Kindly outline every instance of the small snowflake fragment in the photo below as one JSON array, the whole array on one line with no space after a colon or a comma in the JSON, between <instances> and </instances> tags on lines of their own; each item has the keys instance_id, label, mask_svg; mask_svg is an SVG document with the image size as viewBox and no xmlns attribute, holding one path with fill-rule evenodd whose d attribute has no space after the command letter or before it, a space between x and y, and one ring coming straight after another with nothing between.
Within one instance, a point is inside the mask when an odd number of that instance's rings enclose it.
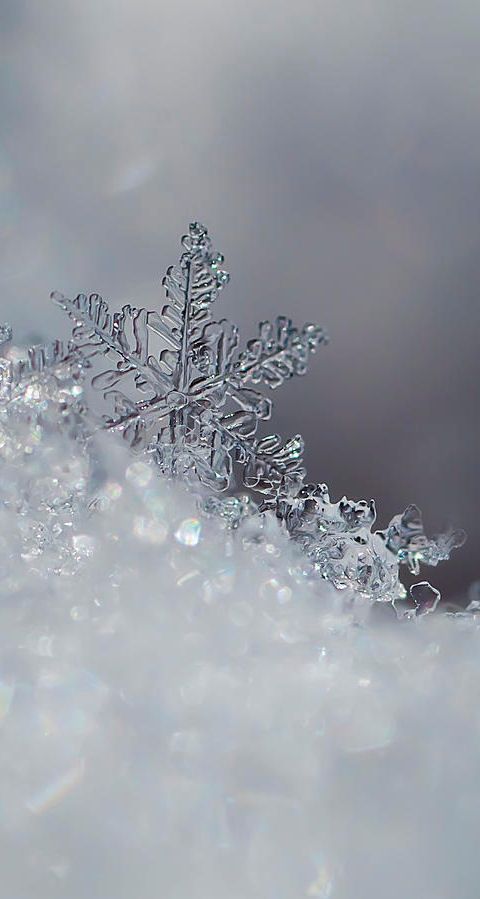
<instances>
[{"instance_id":1,"label":"small snowflake fragment","mask_svg":"<svg viewBox=\"0 0 480 899\"><path fill-rule=\"evenodd\" d=\"M440 592L427 581L422 581L410 587L409 594L405 602L398 604L394 603L395 610L399 619L413 619L422 617L432 612L434 612L441 598Z\"/></svg>"},{"instance_id":2,"label":"small snowflake fragment","mask_svg":"<svg viewBox=\"0 0 480 899\"><path fill-rule=\"evenodd\" d=\"M312 573L317 573L342 590L349 588L357 593L378 601L392 601L405 597L405 590L398 579L398 560L385 546L379 536L371 531L376 515L374 500L353 502L344 497L337 503L331 502L326 484L305 484L298 491L281 490L273 502L265 506L273 509L278 519L283 523L292 539L299 545L307 559Z\"/></svg>"},{"instance_id":3,"label":"small snowflake fragment","mask_svg":"<svg viewBox=\"0 0 480 899\"><path fill-rule=\"evenodd\" d=\"M462 546L466 539L466 532L462 529L453 530L429 539L425 534L421 512L416 505L412 504L407 507L403 513L394 517L386 530L378 532L389 549L396 554L401 564L405 564L411 573L418 574L420 569L420 564L435 566L441 561L447 560L453 550Z\"/></svg>"}]
</instances>

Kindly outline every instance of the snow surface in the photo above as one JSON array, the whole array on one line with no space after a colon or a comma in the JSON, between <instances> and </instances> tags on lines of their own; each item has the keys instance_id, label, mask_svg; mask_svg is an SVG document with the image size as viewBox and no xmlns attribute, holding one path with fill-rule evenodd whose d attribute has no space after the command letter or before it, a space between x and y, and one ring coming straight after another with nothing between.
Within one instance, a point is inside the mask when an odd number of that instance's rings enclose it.
<instances>
[{"instance_id":1,"label":"snow surface","mask_svg":"<svg viewBox=\"0 0 480 899\"><path fill-rule=\"evenodd\" d=\"M476 615L433 614L398 621L392 609L338 592L324 581L306 582L296 549L274 519L228 532L219 520L200 517L196 496L163 480L147 463L120 452L111 436L96 444L92 459L67 434L21 416L14 423L3 418L0 433L1 562L0 609L0 856L4 899L300 899L477 899L480 873L477 839L480 822L479 628Z\"/></svg>"}]
</instances>

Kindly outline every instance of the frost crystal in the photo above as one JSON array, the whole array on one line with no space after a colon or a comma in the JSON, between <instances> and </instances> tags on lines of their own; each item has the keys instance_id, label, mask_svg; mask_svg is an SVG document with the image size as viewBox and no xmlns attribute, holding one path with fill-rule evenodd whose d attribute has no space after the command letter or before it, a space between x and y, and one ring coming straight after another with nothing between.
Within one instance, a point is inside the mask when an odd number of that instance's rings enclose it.
<instances>
[{"instance_id":1,"label":"frost crystal","mask_svg":"<svg viewBox=\"0 0 480 899\"><path fill-rule=\"evenodd\" d=\"M407 592L399 580L399 565L406 564L411 573L419 574L420 564L435 566L441 561L448 559L453 549L460 547L466 541L466 533L461 529L429 539L425 534L420 510L414 505L408 506L404 513L393 518L386 530L371 532L377 516L374 501L352 501L344 497L337 503L331 503L327 484L305 484L296 491L281 489L273 501L264 503L264 509L272 509L311 564L311 569L330 581L339 589L349 588L355 592L378 601L394 601L405 598ZM410 590L414 613L418 615L435 609L439 593L425 581Z\"/></svg>"},{"instance_id":2,"label":"frost crystal","mask_svg":"<svg viewBox=\"0 0 480 899\"><path fill-rule=\"evenodd\" d=\"M461 547L467 538L463 530L459 529L442 534L430 539L425 535L421 513L416 505L410 504L402 514L394 517L385 531L378 531L379 535L384 539L387 547L398 556L399 562L406 565L412 574L419 574L420 564L435 566L441 561L448 559L453 549Z\"/></svg>"},{"instance_id":3,"label":"frost crystal","mask_svg":"<svg viewBox=\"0 0 480 899\"><path fill-rule=\"evenodd\" d=\"M420 617L435 610L440 600L440 592L426 581L423 581L411 586L408 600L400 606L394 604L397 612L397 616L402 619L409 618Z\"/></svg>"},{"instance_id":4,"label":"frost crystal","mask_svg":"<svg viewBox=\"0 0 480 899\"><path fill-rule=\"evenodd\" d=\"M348 588L357 593L378 601L392 601L405 597L405 590L398 579L398 562L395 555L387 548L379 535L370 532L376 517L375 502L353 502L344 497L337 503L331 503L327 486L323 484L306 484L293 494L286 491L280 492L273 503L265 506L272 508L295 542L300 546L310 565L310 572L316 572L342 590Z\"/></svg>"},{"instance_id":5,"label":"frost crystal","mask_svg":"<svg viewBox=\"0 0 480 899\"><path fill-rule=\"evenodd\" d=\"M120 313L112 313L100 295L79 295L73 300L55 292L51 297L74 321L73 342L85 358L105 357L110 365L92 376L92 387L102 393L110 414L102 416L105 427L119 431L133 449L150 449L164 474L189 477L192 473L211 488L224 491L231 483L233 462L239 462L244 468L244 485L263 493L273 493L283 481L294 482L303 476L302 460L303 442L299 435L283 443L277 435L257 437L258 423L271 417L271 402L256 389L260 384L275 389L293 375L305 373L310 354L326 339L323 330L310 323L298 331L287 318L278 317L274 323L261 322L258 336L247 343L246 349L237 355L238 329L226 320L213 320L210 307L230 278L223 268L223 256L213 251L206 227L194 222L182 240L183 252L178 264L169 268L163 281L167 300L158 312L125 305Z\"/></svg>"}]
</instances>

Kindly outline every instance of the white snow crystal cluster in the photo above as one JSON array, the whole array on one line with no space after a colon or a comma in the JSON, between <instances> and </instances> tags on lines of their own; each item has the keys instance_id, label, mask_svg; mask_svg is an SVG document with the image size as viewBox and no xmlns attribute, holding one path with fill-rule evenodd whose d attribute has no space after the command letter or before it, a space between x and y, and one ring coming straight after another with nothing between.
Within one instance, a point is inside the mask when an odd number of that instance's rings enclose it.
<instances>
[{"instance_id":1,"label":"white snow crystal cluster","mask_svg":"<svg viewBox=\"0 0 480 899\"><path fill-rule=\"evenodd\" d=\"M463 615L434 614L398 619L390 605L371 603L362 592L337 590L326 580L306 577L300 549L271 512L225 527L225 517L200 514L198 497L162 477L146 457L135 460L106 433L86 446L78 437L79 384L67 378L61 390L42 376L17 391L0 410L0 831L1 895L8 899L364 899L477 899L480 876L477 841L480 824L479 620L475 605Z\"/></svg>"}]
</instances>

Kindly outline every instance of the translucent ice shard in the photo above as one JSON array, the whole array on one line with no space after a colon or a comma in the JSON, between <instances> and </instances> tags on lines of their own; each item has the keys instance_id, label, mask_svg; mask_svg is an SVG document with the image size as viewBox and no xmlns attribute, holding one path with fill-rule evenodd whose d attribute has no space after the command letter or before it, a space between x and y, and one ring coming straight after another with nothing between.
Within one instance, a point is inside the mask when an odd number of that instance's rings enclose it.
<instances>
[{"instance_id":1,"label":"translucent ice shard","mask_svg":"<svg viewBox=\"0 0 480 899\"><path fill-rule=\"evenodd\" d=\"M313 570L342 590L347 588L376 600L392 601L405 595L405 591L398 579L398 562L388 550L379 536L371 531L376 515L374 502L353 502L344 497L337 503L331 503L327 486L323 484L308 484L293 492L284 489L270 506L287 529L290 535L302 549Z\"/></svg>"},{"instance_id":2,"label":"translucent ice shard","mask_svg":"<svg viewBox=\"0 0 480 899\"><path fill-rule=\"evenodd\" d=\"M425 535L421 512L416 505L410 504L403 513L395 516L385 531L378 531L379 536L385 541L387 548L397 555L400 563L406 565L411 573L418 574L421 564L436 566L440 561L447 560L454 549L463 545L466 539L466 535L462 528L429 538Z\"/></svg>"}]
</instances>

